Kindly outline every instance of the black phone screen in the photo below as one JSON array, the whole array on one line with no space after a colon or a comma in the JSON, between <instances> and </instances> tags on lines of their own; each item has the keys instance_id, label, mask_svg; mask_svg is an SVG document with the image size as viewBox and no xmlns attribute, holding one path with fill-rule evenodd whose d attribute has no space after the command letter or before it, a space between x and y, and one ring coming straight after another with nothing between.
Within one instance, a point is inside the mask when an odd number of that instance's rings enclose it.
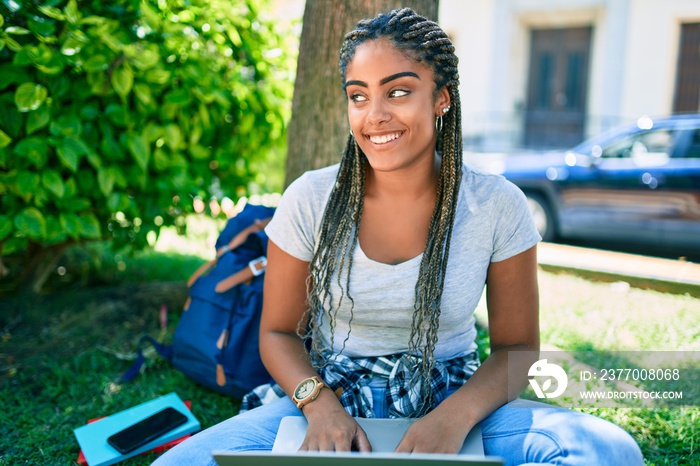
<instances>
[{"instance_id":1,"label":"black phone screen","mask_svg":"<svg viewBox=\"0 0 700 466\"><path fill-rule=\"evenodd\" d=\"M183 424L187 421L187 417L183 414L172 407L168 407L109 437L107 442L122 454L128 453L144 445L179 426Z\"/></svg>"}]
</instances>

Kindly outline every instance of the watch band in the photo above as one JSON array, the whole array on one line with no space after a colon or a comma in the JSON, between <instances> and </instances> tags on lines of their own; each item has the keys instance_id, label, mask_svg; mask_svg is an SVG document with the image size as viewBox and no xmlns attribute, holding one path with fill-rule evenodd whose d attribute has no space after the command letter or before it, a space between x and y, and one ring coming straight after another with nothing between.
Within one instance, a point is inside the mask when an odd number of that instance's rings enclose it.
<instances>
[{"instance_id":1,"label":"watch band","mask_svg":"<svg viewBox=\"0 0 700 466\"><path fill-rule=\"evenodd\" d=\"M328 386L317 376L304 379L300 382L295 389L292 398L298 409L302 410L302 408L316 399L323 388Z\"/></svg>"}]
</instances>

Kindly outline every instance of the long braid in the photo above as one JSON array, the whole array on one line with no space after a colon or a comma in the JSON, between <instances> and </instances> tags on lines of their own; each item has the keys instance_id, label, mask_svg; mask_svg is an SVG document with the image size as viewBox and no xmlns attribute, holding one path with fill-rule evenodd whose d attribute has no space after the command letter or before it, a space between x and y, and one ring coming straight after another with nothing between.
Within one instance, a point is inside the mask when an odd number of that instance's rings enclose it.
<instances>
[{"instance_id":1,"label":"long braid","mask_svg":"<svg viewBox=\"0 0 700 466\"><path fill-rule=\"evenodd\" d=\"M325 312L311 312L311 310L331 310L332 304L331 280L335 274L341 293L335 312L329 312L329 324L331 332L330 348L333 342L337 311L345 295L353 303L349 290L350 272L359 229L355 227L360 223L364 197L365 159L353 137L349 135L334 188L331 193L323 218L319 242L309 268L310 272L308 290L309 321L306 329L299 329L302 335L311 340L311 352L312 360L317 367L329 362L319 360L320 354L328 348L322 346L317 330L321 327ZM347 272L343 274L347 263ZM345 283L341 282L344 275Z\"/></svg>"},{"instance_id":2,"label":"long braid","mask_svg":"<svg viewBox=\"0 0 700 466\"><path fill-rule=\"evenodd\" d=\"M387 37L398 50L432 69L436 85L435 96L440 89L447 87L451 100L451 108L443 117L443 131L438 134L437 147L442 156L436 203L429 225L428 237L419 270L419 276L415 288L415 298L409 349L409 354L422 356L419 374L422 380L420 397L422 401L418 416L425 414L433 405L434 401L429 382L435 364L434 351L437 343L441 300L450 248L450 243L462 174L461 106L458 89L458 62L453 45L445 33L436 23L416 14L412 9L404 8L358 22L356 29L346 35L340 51L340 72L344 83L347 67L359 45L371 40ZM327 311L331 331L335 330L335 321L340 303L346 295L351 304L350 314L352 319L353 303L349 288L352 259L359 231L365 187L366 158L352 136L348 138L335 185L324 213L318 245L310 265L309 302L309 323L304 335L310 338L312 361L318 366L328 362L319 360L321 352L327 349L321 342L319 329ZM341 292L338 306L332 309L331 279L335 275Z\"/></svg>"}]
</instances>

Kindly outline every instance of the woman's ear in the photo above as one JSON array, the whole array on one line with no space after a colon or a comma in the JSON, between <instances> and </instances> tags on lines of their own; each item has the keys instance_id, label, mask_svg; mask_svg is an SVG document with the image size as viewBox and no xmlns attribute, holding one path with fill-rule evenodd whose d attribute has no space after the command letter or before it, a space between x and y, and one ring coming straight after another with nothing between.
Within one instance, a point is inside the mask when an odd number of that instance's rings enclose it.
<instances>
[{"instance_id":1,"label":"woman's ear","mask_svg":"<svg viewBox=\"0 0 700 466\"><path fill-rule=\"evenodd\" d=\"M451 107L451 100L449 92L447 86L443 86L437 93L437 97L435 103L435 115L438 116L445 114L444 109Z\"/></svg>"}]
</instances>

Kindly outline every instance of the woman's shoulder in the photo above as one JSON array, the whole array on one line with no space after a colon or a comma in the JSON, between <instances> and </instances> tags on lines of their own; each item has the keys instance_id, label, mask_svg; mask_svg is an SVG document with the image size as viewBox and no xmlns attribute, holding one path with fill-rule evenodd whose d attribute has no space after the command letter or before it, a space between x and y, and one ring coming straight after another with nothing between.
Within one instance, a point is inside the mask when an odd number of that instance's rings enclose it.
<instances>
[{"instance_id":1,"label":"woman's shoulder","mask_svg":"<svg viewBox=\"0 0 700 466\"><path fill-rule=\"evenodd\" d=\"M288 189L294 187L297 189L304 189L323 190L332 188L336 179L339 168L339 164L329 166L318 169L310 170L305 172L291 183Z\"/></svg>"},{"instance_id":2,"label":"woman's shoulder","mask_svg":"<svg viewBox=\"0 0 700 466\"><path fill-rule=\"evenodd\" d=\"M518 197L522 196L522 191L514 184L501 175L483 169L465 162L463 165L463 173L461 190L469 192L472 196L485 202L496 200L503 197L508 198Z\"/></svg>"}]
</instances>

